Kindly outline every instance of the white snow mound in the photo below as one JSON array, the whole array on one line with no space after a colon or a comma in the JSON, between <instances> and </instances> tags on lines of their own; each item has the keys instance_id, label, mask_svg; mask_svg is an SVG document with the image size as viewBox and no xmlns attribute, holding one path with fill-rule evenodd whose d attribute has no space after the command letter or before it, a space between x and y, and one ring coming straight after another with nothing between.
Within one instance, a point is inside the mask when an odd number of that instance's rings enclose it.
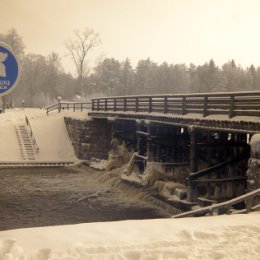
<instances>
[{"instance_id":1,"label":"white snow mound","mask_svg":"<svg viewBox=\"0 0 260 260\"><path fill-rule=\"evenodd\" d=\"M202 260L217 259L230 259L234 260L239 259L260 259L260 212L251 214L245 215L222 216L180 219L142 220L126 221L104 222L62 226L47 227L4 231L0 232L0 260L86 260L90 259L97 260L120 260L151 260L174 259L189 259L193 260L198 259Z\"/></svg>"}]
</instances>

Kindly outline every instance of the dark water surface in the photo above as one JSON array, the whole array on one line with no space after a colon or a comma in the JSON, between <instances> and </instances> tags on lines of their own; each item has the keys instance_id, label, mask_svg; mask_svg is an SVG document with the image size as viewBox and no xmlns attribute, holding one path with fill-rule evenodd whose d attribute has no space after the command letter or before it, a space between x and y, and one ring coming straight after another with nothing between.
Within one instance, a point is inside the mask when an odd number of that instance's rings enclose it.
<instances>
[{"instance_id":1,"label":"dark water surface","mask_svg":"<svg viewBox=\"0 0 260 260\"><path fill-rule=\"evenodd\" d=\"M0 230L32 227L41 226L70 224L103 221L107 221L131 219L142 219L161 218L170 216L163 210L142 200L142 196L136 196L139 190L135 187L121 186L127 184L122 184L118 177L118 173L108 173L100 172L85 167L84 169L70 168L42 168L20 169L0 169Z\"/></svg>"}]
</instances>

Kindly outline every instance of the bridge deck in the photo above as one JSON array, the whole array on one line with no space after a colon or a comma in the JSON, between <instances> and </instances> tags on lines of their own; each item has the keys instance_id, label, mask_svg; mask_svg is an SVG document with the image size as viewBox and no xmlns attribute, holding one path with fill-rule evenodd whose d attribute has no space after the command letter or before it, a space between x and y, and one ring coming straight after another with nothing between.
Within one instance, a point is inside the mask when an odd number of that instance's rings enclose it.
<instances>
[{"instance_id":1,"label":"bridge deck","mask_svg":"<svg viewBox=\"0 0 260 260\"><path fill-rule=\"evenodd\" d=\"M155 112L151 113L133 112L129 112L97 111L93 111L88 113L90 117L98 118L102 118L106 119L115 118L125 120L146 120L147 123L152 122L162 124L174 125L184 127L193 126L197 128L209 129L210 130L216 130L232 132L241 132L254 134L255 133L260 132L260 117L252 117L238 116L230 118L226 115L212 115L205 117L201 115L197 114L191 114L181 115L171 114L157 113Z\"/></svg>"}]
</instances>

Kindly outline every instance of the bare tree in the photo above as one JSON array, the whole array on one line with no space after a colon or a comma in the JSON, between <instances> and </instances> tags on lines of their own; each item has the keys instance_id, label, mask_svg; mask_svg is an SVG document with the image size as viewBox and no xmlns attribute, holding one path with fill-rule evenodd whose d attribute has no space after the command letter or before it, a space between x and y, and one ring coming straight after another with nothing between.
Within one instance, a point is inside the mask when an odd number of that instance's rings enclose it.
<instances>
[{"instance_id":1,"label":"bare tree","mask_svg":"<svg viewBox=\"0 0 260 260\"><path fill-rule=\"evenodd\" d=\"M83 78L86 76L87 72L87 68L85 62L86 62L86 58L90 50L99 45L100 44L100 40L98 34L94 32L94 30L86 27L82 33L78 30L74 31L74 38L69 40L65 43L65 47L67 48L72 59L75 65L78 79L79 87L81 94L84 94L83 82Z\"/></svg>"},{"instance_id":2,"label":"bare tree","mask_svg":"<svg viewBox=\"0 0 260 260\"><path fill-rule=\"evenodd\" d=\"M5 34L0 34L0 41L2 41L9 45L14 51L20 59L21 59L24 53L25 45L21 36L17 33L16 29L12 28Z\"/></svg>"}]
</instances>

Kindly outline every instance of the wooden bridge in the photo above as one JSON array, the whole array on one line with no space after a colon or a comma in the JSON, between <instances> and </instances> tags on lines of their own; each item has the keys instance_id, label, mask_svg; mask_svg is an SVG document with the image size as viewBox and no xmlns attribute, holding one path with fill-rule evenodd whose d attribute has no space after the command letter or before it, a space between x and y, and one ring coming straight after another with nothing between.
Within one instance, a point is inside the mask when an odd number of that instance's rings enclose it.
<instances>
[{"instance_id":1,"label":"wooden bridge","mask_svg":"<svg viewBox=\"0 0 260 260\"><path fill-rule=\"evenodd\" d=\"M137 123L136 130L136 136L137 144L136 148L138 161L155 161L160 162L164 165L171 165L175 168L189 164L190 173L187 177L187 202L193 202L199 199L206 204L212 201L222 202L226 195L222 194L225 186L229 186L232 191L228 198L243 194L234 191L239 185L244 191L247 187L247 162L250 152L249 142L252 135L260 132L260 91L248 92L211 93L159 95L122 96L98 98L92 99L92 108L88 115L94 118L122 121L132 121ZM160 154L161 148L168 149L168 154L173 154L173 150L179 149L175 146L181 147L185 143L187 157L180 159L178 155L168 156L165 160L165 155ZM127 140L126 128L124 137L124 131L120 131L120 137ZM234 170L238 164L244 173ZM153 126L159 126L162 130L152 130ZM158 147L152 150L153 145ZM168 131L164 129L173 127ZM233 173L229 174L231 167ZM169 140L161 141L165 138ZM179 143L177 139L182 139Z\"/></svg>"},{"instance_id":2,"label":"wooden bridge","mask_svg":"<svg viewBox=\"0 0 260 260\"><path fill-rule=\"evenodd\" d=\"M86 103L61 103L49 108L47 112L57 109L59 111L73 109L78 110L88 109L88 115L98 121L98 126L107 129L107 135L95 140L93 147L98 147L104 143L104 137L109 144L113 139L124 141L128 149L135 152L129 164L135 164L141 180L148 163L156 163L161 165L165 172L170 170L173 174L170 179L182 184L184 188L177 188L170 200L172 204L181 204L188 208L197 203L204 206L234 198L241 195L248 191L260 188L259 158L253 158L249 160L251 151L250 140L253 135L260 133L260 91L247 92L211 93L185 94L151 95L104 97L92 99L91 107ZM91 132L84 142L88 153L91 145L86 146L93 134ZM252 174L248 174L249 167ZM130 165L129 170L134 168ZM115 154L116 158L121 157ZM248 162L252 163L251 167ZM127 175L131 174L131 170Z\"/></svg>"},{"instance_id":3,"label":"wooden bridge","mask_svg":"<svg viewBox=\"0 0 260 260\"><path fill-rule=\"evenodd\" d=\"M254 92L240 92L218 93L189 94L157 95L126 96L110 97L92 99L92 111L89 115L95 117L115 117L127 119L141 119L152 120L158 123L175 124L173 125L186 126L192 125L197 128L226 130L234 132L256 133L260 131L260 91Z\"/></svg>"}]
</instances>

